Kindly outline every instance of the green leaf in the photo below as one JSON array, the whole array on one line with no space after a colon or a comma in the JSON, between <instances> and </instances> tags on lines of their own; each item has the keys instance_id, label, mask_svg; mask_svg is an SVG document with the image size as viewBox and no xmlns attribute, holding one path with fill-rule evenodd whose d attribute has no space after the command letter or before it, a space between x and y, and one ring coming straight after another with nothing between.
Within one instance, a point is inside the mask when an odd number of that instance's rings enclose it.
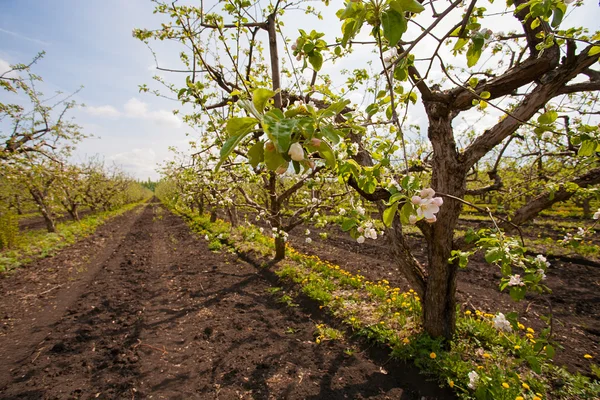
<instances>
[{"instance_id":1,"label":"green leaf","mask_svg":"<svg viewBox=\"0 0 600 400\"><path fill-rule=\"evenodd\" d=\"M324 125L326 126L322 126L320 130L324 137L331 141L334 145L339 143L340 141L341 132L329 125Z\"/></svg>"},{"instance_id":2,"label":"green leaf","mask_svg":"<svg viewBox=\"0 0 600 400\"><path fill-rule=\"evenodd\" d=\"M504 256L504 252L503 252L499 249L496 247L490 249L486 252L485 257L486 262L490 263L491 264L503 258Z\"/></svg>"},{"instance_id":3,"label":"green leaf","mask_svg":"<svg viewBox=\"0 0 600 400\"><path fill-rule=\"evenodd\" d=\"M406 32L407 28L407 22L403 15L393 9L387 11L382 13L382 24L384 37L388 40L390 46L394 46L401 40L402 34Z\"/></svg>"},{"instance_id":4,"label":"green leaf","mask_svg":"<svg viewBox=\"0 0 600 400\"><path fill-rule=\"evenodd\" d=\"M525 289L524 287L516 286L511 287L509 294L514 301L518 301L523 299L525 296Z\"/></svg>"},{"instance_id":5,"label":"green leaf","mask_svg":"<svg viewBox=\"0 0 600 400\"><path fill-rule=\"evenodd\" d=\"M263 161L264 161L264 143L263 141L259 141L252 146L248 152L249 163L250 163L253 168L256 168L259 163Z\"/></svg>"},{"instance_id":6,"label":"green leaf","mask_svg":"<svg viewBox=\"0 0 600 400\"><path fill-rule=\"evenodd\" d=\"M219 171L218 170L222 164L227 158L235 148L250 131L249 129L247 132L237 135L230 136L224 144L220 151L220 160L216 167L215 166L215 171Z\"/></svg>"},{"instance_id":7,"label":"green leaf","mask_svg":"<svg viewBox=\"0 0 600 400\"><path fill-rule=\"evenodd\" d=\"M557 7L554 9L553 14L553 18L551 24L552 28L557 28L563 20L566 9L566 6L563 4L557 3Z\"/></svg>"},{"instance_id":8,"label":"green leaf","mask_svg":"<svg viewBox=\"0 0 600 400\"><path fill-rule=\"evenodd\" d=\"M419 13L425 10L425 9L420 3L415 0L395 0L390 3L391 7L396 11L400 13L406 12L410 12Z\"/></svg>"},{"instance_id":9,"label":"green leaf","mask_svg":"<svg viewBox=\"0 0 600 400\"><path fill-rule=\"evenodd\" d=\"M588 56L594 56L600 54L600 46L593 46L588 52Z\"/></svg>"},{"instance_id":10,"label":"green leaf","mask_svg":"<svg viewBox=\"0 0 600 400\"><path fill-rule=\"evenodd\" d=\"M534 356L527 356L529 357L525 357L525 358L529 364L532 370L537 373L541 373L541 366L539 360Z\"/></svg>"},{"instance_id":11,"label":"green leaf","mask_svg":"<svg viewBox=\"0 0 600 400\"><path fill-rule=\"evenodd\" d=\"M546 353L548 358L550 359L554 358L555 352L555 350L553 346L549 344L546 347Z\"/></svg>"},{"instance_id":12,"label":"green leaf","mask_svg":"<svg viewBox=\"0 0 600 400\"><path fill-rule=\"evenodd\" d=\"M342 223L342 230L346 232L347 231L348 231L354 227L358 225L357 224L356 220L349 218L345 218Z\"/></svg>"},{"instance_id":13,"label":"green leaf","mask_svg":"<svg viewBox=\"0 0 600 400\"><path fill-rule=\"evenodd\" d=\"M372 103L365 110L368 116L370 117L377 113L379 111L379 107L377 103Z\"/></svg>"},{"instance_id":14,"label":"green leaf","mask_svg":"<svg viewBox=\"0 0 600 400\"><path fill-rule=\"evenodd\" d=\"M273 171L277 169L278 167L286 162L282 155L276 151L264 151L264 160L266 165L269 170Z\"/></svg>"},{"instance_id":15,"label":"green leaf","mask_svg":"<svg viewBox=\"0 0 600 400\"><path fill-rule=\"evenodd\" d=\"M289 149L291 142L291 137L298 122L297 120L291 119L284 119L276 121L275 123L269 125L269 132L276 147L278 152L283 153L287 153Z\"/></svg>"},{"instance_id":16,"label":"green leaf","mask_svg":"<svg viewBox=\"0 0 600 400\"><path fill-rule=\"evenodd\" d=\"M309 61L309 62L312 66L314 70L318 72L321 68L323 63L323 57L321 53L316 51L314 52L308 57Z\"/></svg>"},{"instance_id":17,"label":"green leaf","mask_svg":"<svg viewBox=\"0 0 600 400\"><path fill-rule=\"evenodd\" d=\"M394 217L396 214L398 207L398 203L396 202L389 207L384 210L383 215L383 221L386 226L391 226L393 221Z\"/></svg>"},{"instance_id":18,"label":"green leaf","mask_svg":"<svg viewBox=\"0 0 600 400\"><path fill-rule=\"evenodd\" d=\"M259 121L255 118L249 117L237 117L228 120L226 126L226 131L230 136L246 134L246 133L250 132Z\"/></svg>"},{"instance_id":19,"label":"green leaf","mask_svg":"<svg viewBox=\"0 0 600 400\"><path fill-rule=\"evenodd\" d=\"M578 156L589 156L593 155L596 149L597 145L596 141L586 140L582 142L578 152Z\"/></svg>"},{"instance_id":20,"label":"green leaf","mask_svg":"<svg viewBox=\"0 0 600 400\"><path fill-rule=\"evenodd\" d=\"M323 110L320 113L321 118L334 117L343 111L346 106L350 103L350 100L341 100L330 105L327 109Z\"/></svg>"},{"instance_id":21,"label":"green leaf","mask_svg":"<svg viewBox=\"0 0 600 400\"><path fill-rule=\"evenodd\" d=\"M539 116L537 120L539 124L545 124L545 125L553 123L558 117L558 113L555 111L548 111Z\"/></svg>"},{"instance_id":22,"label":"green leaf","mask_svg":"<svg viewBox=\"0 0 600 400\"><path fill-rule=\"evenodd\" d=\"M453 50L457 51L464 47L469 41L469 39L463 38L459 38L456 43L453 49Z\"/></svg>"},{"instance_id":23,"label":"green leaf","mask_svg":"<svg viewBox=\"0 0 600 400\"><path fill-rule=\"evenodd\" d=\"M253 91L252 100L254 105L256 109L259 113L263 113L265 107L268 102L268 100L277 93L273 91L268 89L260 88Z\"/></svg>"},{"instance_id":24,"label":"green leaf","mask_svg":"<svg viewBox=\"0 0 600 400\"><path fill-rule=\"evenodd\" d=\"M336 161L335 153L326 141L322 141L318 151L321 157L325 160L326 164L330 167L335 167Z\"/></svg>"},{"instance_id":25,"label":"green leaf","mask_svg":"<svg viewBox=\"0 0 600 400\"><path fill-rule=\"evenodd\" d=\"M410 202L406 202L401 209L400 214L401 223L405 225L409 224L410 222L409 218L411 214L413 214L414 210L412 205Z\"/></svg>"},{"instance_id":26,"label":"green leaf","mask_svg":"<svg viewBox=\"0 0 600 400\"><path fill-rule=\"evenodd\" d=\"M482 53L482 46L479 46L475 44L471 44L468 49L467 54L467 63L468 67L473 67L478 61Z\"/></svg>"}]
</instances>

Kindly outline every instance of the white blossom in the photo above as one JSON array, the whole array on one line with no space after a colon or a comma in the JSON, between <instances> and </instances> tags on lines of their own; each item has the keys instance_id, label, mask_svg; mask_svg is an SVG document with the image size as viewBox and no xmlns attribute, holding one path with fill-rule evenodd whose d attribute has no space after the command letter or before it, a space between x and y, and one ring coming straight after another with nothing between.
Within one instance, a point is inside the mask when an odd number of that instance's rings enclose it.
<instances>
[{"instance_id":1,"label":"white blossom","mask_svg":"<svg viewBox=\"0 0 600 400\"><path fill-rule=\"evenodd\" d=\"M512 328L508 320L506 320L505 315L502 313L498 313L493 320L494 326L497 329L501 331L510 332L512 331Z\"/></svg>"},{"instance_id":2,"label":"white blossom","mask_svg":"<svg viewBox=\"0 0 600 400\"><path fill-rule=\"evenodd\" d=\"M344 215L346 214L346 210L344 208L340 208L339 211L339 215L343 216Z\"/></svg>"},{"instance_id":3,"label":"white blossom","mask_svg":"<svg viewBox=\"0 0 600 400\"><path fill-rule=\"evenodd\" d=\"M364 236L360 236L356 239L359 244L361 244L365 242L365 238Z\"/></svg>"},{"instance_id":4,"label":"white blossom","mask_svg":"<svg viewBox=\"0 0 600 400\"><path fill-rule=\"evenodd\" d=\"M537 255L535 259L538 264L541 265L545 266L547 269L551 265L543 255Z\"/></svg>"},{"instance_id":5,"label":"white blossom","mask_svg":"<svg viewBox=\"0 0 600 400\"><path fill-rule=\"evenodd\" d=\"M356 210L359 215L363 215L365 214L365 210L364 208L359 206L359 207L356 208Z\"/></svg>"},{"instance_id":6,"label":"white blossom","mask_svg":"<svg viewBox=\"0 0 600 400\"><path fill-rule=\"evenodd\" d=\"M415 225L418 219L417 216L411 214L409 217L409 223L414 225L414 223Z\"/></svg>"},{"instance_id":7,"label":"white blossom","mask_svg":"<svg viewBox=\"0 0 600 400\"><path fill-rule=\"evenodd\" d=\"M311 231L308 229L305 230L305 235L308 235L306 236L310 235Z\"/></svg>"},{"instance_id":8,"label":"white blossom","mask_svg":"<svg viewBox=\"0 0 600 400\"><path fill-rule=\"evenodd\" d=\"M384 64L386 67L390 66L395 57L397 57L398 53L396 48L394 47L393 47L383 53L383 58Z\"/></svg>"},{"instance_id":9,"label":"white blossom","mask_svg":"<svg viewBox=\"0 0 600 400\"><path fill-rule=\"evenodd\" d=\"M542 135L542 139L547 140L545 141L550 141L548 140L552 139L552 133L550 132L544 132Z\"/></svg>"},{"instance_id":10,"label":"white blossom","mask_svg":"<svg viewBox=\"0 0 600 400\"><path fill-rule=\"evenodd\" d=\"M476 371L472 371L468 373L469 380L468 387L473 390L475 389L479 380L479 376Z\"/></svg>"},{"instance_id":11,"label":"white blossom","mask_svg":"<svg viewBox=\"0 0 600 400\"><path fill-rule=\"evenodd\" d=\"M540 274L541 280L545 280L546 279L546 275L544 270L540 268L536 272L539 276Z\"/></svg>"},{"instance_id":12,"label":"white blossom","mask_svg":"<svg viewBox=\"0 0 600 400\"><path fill-rule=\"evenodd\" d=\"M306 243L308 244L312 243L312 239L309 237L308 236L305 240Z\"/></svg>"},{"instance_id":13,"label":"white blossom","mask_svg":"<svg viewBox=\"0 0 600 400\"><path fill-rule=\"evenodd\" d=\"M365 229L364 235L367 239L368 238L375 240L377 239L377 233L375 229L371 228L366 228L368 229Z\"/></svg>"},{"instance_id":14,"label":"white blossom","mask_svg":"<svg viewBox=\"0 0 600 400\"><path fill-rule=\"evenodd\" d=\"M510 276L510 279L508 283L509 286L523 286L525 285L524 281L523 283L519 274L515 274L515 275Z\"/></svg>"},{"instance_id":15,"label":"white blossom","mask_svg":"<svg viewBox=\"0 0 600 400\"><path fill-rule=\"evenodd\" d=\"M600 208L594 213L593 218L593 219L597 220L600 219Z\"/></svg>"}]
</instances>

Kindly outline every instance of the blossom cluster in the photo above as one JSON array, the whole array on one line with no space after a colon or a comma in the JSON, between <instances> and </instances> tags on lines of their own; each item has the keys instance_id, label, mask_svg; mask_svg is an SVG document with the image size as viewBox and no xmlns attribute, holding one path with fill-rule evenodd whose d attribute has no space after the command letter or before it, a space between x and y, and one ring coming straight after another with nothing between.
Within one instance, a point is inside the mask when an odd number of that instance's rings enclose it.
<instances>
[{"instance_id":1,"label":"blossom cluster","mask_svg":"<svg viewBox=\"0 0 600 400\"><path fill-rule=\"evenodd\" d=\"M425 219L429 223L435 222L437 218L435 214L439 211L440 207L443 203L443 199L440 197L435 197L435 191L431 188L426 188L421 190L418 196L416 195L411 198L411 202L417 207L417 216L413 215L410 216L409 220L411 224L415 224L420 219Z\"/></svg>"}]
</instances>

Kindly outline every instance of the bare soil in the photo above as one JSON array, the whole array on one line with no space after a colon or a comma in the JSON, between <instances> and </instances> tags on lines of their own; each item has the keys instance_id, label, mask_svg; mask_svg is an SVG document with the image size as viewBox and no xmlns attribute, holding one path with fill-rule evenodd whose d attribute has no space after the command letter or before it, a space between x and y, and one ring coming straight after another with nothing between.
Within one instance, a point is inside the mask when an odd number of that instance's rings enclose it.
<instances>
[{"instance_id":1,"label":"bare soil","mask_svg":"<svg viewBox=\"0 0 600 400\"><path fill-rule=\"evenodd\" d=\"M498 286L501 276L498 268L487 264L480 253L470 259L468 268L459 271L458 282L458 299L463 310L476 309L491 313L517 311L526 325L532 327L539 333L546 325L539 317L553 314L553 339L563 348L556 350L555 363L566 366L572 373L577 371L590 375L590 361L583 358L584 353L600 357L600 266L596 261L576 258L567 261L548 258L551 263L545 282L553 293L544 295L528 295L525 300L515 304L507 293L500 292ZM306 245L303 230L298 229L290 234L290 241L293 247L302 252L316 255L353 273L359 273L371 280L387 279L392 286L408 289L408 282L403 278L385 246L385 237L375 241L367 240L362 246L334 225L325 229L311 229L313 242ZM427 262L426 250L422 238L413 237L410 242L413 253L420 262ZM553 234L548 228L536 228L530 225L525 232L533 238ZM329 237L325 240L318 238L318 232L327 232ZM596 244L598 238L592 238ZM468 226L474 223L463 223Z\"/></svg>"},{"instance_id":2,"label":"bare soil","mask_svg":"<svg viewBox=\"0 0 600 400\"><path fill-rule=\"evenodd\" d=\"M255 268L231 254L210 252L205 241L191 233L185 222L155 202L123 215L104 225L93 235L64 250L56 256L32 264L0 279L0 292L4 298L0 305L0 399L337 399L444 399L452 396L400 364L375 362L368 357L369 351L356 343L337 340L316 344L314 338L315 324L322 323L319 313L299 307L287 307L267 292L271 285Z\"/></svg>"}]
</instances>

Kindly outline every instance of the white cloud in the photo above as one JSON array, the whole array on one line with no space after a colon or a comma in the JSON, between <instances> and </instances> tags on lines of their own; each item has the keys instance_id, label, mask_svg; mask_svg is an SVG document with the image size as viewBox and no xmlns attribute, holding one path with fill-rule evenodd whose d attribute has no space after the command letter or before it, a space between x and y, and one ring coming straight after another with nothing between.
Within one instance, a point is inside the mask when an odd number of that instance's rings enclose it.
<instances>
[{"instance_id":1,"label":"white cloud","mask_svg":"<svg viewBox=\"0 0 600 400\"><path fill-rule=\"evenodd\" d=\"M179 128L182 123L180 119L170 111L164 110L149 111L147 103L143 102L136 98L132 98L125 104L124 108L126 115L130 117L149 120L159 124Z\"/></svg>"},{"instance_id":2,"label":"white cloud","mask_svg":"<svg viewBox=\"0 0 600 400\"><path fill-rule=\"evenodd\" d=\"M121 114L116 108L110 105L106 105L102 106L96 106L98 107L91 106L81 107L87 113L94 116L100 117L115 118L120 116Z\"/></svg>"},{"instance_id":3,"label":"white cloud","mask_svg":"<svg viewBox=\"0 0 600 400\"><path fill-rule=\"evenodd\" d=\"M4 74L6 72L11 70L10 63L2 59L0 59L0 75ZM6 74L5 78L18 78L18 74L14 71L9 72L11 73Z\"/></svg>"},{"instance_id":4,"label":"white cloud","mask_svg":"<svg viewBox=\"0 0 600 400\"><path fill-rule=\"evenodd\" d=\"M135 98L132 98L125 104L124 109L127 115L131 117L145 117L148 113L148 109L147 104Z\"/></svg>"},{"instance_id":5,"label":"white cloud","mask_svg":"<svg viewBox=\"0 0 600 400\"><path fill-rule=\"evenodd\" d=\"M109 157L109 160L122 167L124 171L138 179L156 178L158 175L156 171L157 163L157 159L155 151L150 148L135 148L130 151L119 153Z\"/></svg>"},{"instance_id":6,"label":"white cloud","mask_svg":"<svg viewBox=\"0 0 600 400\"><path fill-rule=\"evenodd\" d=\"M98 117L114 118L122 116L133 118L141 119L155 123L159 125L178 128L182 126L182 121L170 111L162 109L153 111L149 109L148 103L146 103L136 98L132 98L123 105L123 111L119 111L114 107L110 105L94 106L88 106L82 109L89 114Z\"/></svg>"}]
</instances>

